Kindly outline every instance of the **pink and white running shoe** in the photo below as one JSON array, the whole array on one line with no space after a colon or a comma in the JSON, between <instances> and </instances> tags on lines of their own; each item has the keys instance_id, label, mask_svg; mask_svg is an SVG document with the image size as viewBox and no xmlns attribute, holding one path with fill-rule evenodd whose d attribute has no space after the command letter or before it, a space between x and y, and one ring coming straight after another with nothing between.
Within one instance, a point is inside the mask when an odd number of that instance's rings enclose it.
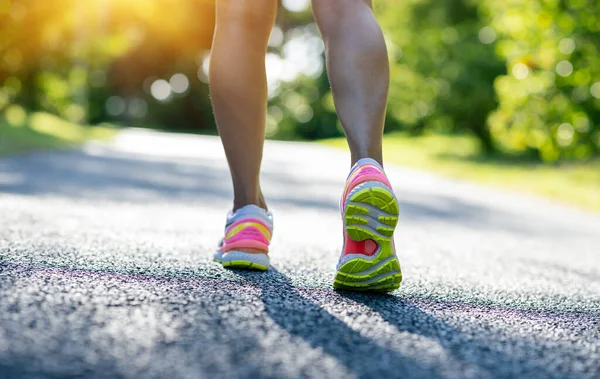
<instances>
[{"instance_id":1,"label":"pink and white running shoe","mask_svg":"<svg viewBox=\"0 0 600 379\"><path fill-rule=\"evenodd\" d=\"M334 282L334 288L349 290L392 291L399 288L402 277L400 266L396 253L393 237L394 231L398 221L399 209L398 202L394 193L381 165L373 159L363 158L356 163L349 174L344 192L341 201L341 207L344 229L344 245L341 256L337 265L337 272Z\"/></svg>"},{"instance_id":2,"label":"pink and white running shoe","mask_svg":"<svg viewBox=\"0 0 600 379\"><path fill-rule=\"evenodd\" d=\"M214 261L221 263L224 267L233 268L250 269L264 271L269 269L270 263L268 254L273 228L273 218L271 213L255 205L247 205L234 212L229 212L227 218L224 236L219 245L214 255Z\"/></svg>"}]
</instances>

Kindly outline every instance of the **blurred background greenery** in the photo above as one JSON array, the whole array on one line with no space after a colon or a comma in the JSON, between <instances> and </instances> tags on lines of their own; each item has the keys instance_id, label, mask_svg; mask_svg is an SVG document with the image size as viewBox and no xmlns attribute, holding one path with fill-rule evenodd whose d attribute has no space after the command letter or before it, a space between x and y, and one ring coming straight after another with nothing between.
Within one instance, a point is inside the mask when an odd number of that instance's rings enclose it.
<instances>
[{"instance_id":1,"label":"blurred background greenery","mask_svg":"<svg viewBox=\"0 0 600 379\"><path fill-rule=\"evenodd\" d=\"M389 160L494 184L529 190L600 210L600 96L600 3L596 0L375 0L375 10L386 37L390 54L392 81L386 129L386 153ZM108 138L114 132L107 125L135 126L198 133L216 134L209 100L207 83L208 61L214 21L214 0L0 0L0 154L38 147L76 143L89 138ZM266 59L270 99L266 137L287 140L321 140L335 146L344 146L324 67L323 44L311 16L308 0L282 0L277 25L273 30Z\"/></svg>"}]
</instances>

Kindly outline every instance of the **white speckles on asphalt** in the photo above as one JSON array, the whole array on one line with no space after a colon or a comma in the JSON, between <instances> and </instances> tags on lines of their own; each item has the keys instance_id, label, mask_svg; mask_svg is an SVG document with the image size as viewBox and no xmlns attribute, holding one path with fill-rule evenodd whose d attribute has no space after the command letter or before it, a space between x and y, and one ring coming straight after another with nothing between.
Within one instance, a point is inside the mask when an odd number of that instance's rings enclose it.
<instances>
[{"instance_id":1,"label":"white speckles on asphalt","mask_svg":"<svg viewBox=\"0 0 600 379\"><path fill-rule=\"evenodd\" d=\"M341 223L337 205L349 164L345 153L312 144L267 142L262 181L276 219L270 272L264 273L225 270L211 261L231 199L230 181L220 142L214 138L129 130L121 134L111 146L93 145L77 150L10 157L0 160L0 378L87 378L340 377L466 378L553 377L593 378L600 376L600 258L600 217L534 199L505 193L397 167L386 168L401 202L401 216L396 240L404 275L403 287L390 296L335 292L330 288L341 244Z\"/></svg>"}]
</instances>

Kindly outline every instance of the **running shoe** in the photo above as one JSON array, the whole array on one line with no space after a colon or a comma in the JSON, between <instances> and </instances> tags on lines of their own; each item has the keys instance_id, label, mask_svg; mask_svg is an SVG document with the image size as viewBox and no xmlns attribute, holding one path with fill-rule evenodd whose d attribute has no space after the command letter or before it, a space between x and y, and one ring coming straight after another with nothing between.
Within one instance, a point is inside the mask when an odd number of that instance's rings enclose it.
<instances>
[{"instance_id":1,"label":"running shoe","mask_svg":"<svg viewBox=\"0 0 600 379\"><path fill-rule=\"evenodd\" d=\"M226 223L224 237L219 243L218 247L214 255L214 261L221 263L224 267L265 271L269 269L269 245L271 240L273 227L273 218L271 213L255 205L247 205L234 212L229 212Z\"/></svg>"},{"instance_id":2,"label":"running shoe","mask_svg":"<svg viewBox=\"0 0 600 379\"><path fill-rule=\"evenodd\" d=\"M393 236L398 220L399 208L397 199L394 193L381 165L373 159L364 158L358 161L349 174L341 201L341 207L344 230L344 244L341 256L337 265L337 272L334 282L334 289L354 290L381 291L388 292L399 288L402 277L400 265L396 254Z\"/></svg>"}]
</instances>

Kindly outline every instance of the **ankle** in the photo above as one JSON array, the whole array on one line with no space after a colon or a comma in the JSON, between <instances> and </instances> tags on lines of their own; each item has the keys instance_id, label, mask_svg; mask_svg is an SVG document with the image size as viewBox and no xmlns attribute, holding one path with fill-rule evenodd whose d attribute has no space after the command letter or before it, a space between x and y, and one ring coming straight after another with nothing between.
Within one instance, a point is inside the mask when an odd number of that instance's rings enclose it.
<instances>
[{"instance_id":1,"label":"ankle","mask_svg":"<svg viewBox=\"0 0 600 379\"><path fill-rule=\"evenodd\" d=\"M267 204L266 203L262 197L261 198L250 200L234 200L232 209L234 212L243 207L249 205L255 205L263 209L268 210Z\"/></svg>"},{"instance_id":2,"label":"ankle","mask_svg":"<svg viewBox=\"0 0 600 379\"><path fill-rule=\"evenodd\" d=\"M357 166L356 165L356 164L363 160L366 161L372 160L376 162L377 164L383 168L383 159L382 154L358 154L354 155L354 153L351 158L351 167Z\"/></svg>"},{"instance_id":3,"label":"ankle","mask_svg":"<svg viewBox=\"0 0 600 379\"><path fill-rule=\"evenodd\" d=\"M383 166L381 161L376 160L372 158L361 158L354 162L352 169L354 169L360 166L369 165L373 165L383 170Z\"/></svg>"}]
</instances>

